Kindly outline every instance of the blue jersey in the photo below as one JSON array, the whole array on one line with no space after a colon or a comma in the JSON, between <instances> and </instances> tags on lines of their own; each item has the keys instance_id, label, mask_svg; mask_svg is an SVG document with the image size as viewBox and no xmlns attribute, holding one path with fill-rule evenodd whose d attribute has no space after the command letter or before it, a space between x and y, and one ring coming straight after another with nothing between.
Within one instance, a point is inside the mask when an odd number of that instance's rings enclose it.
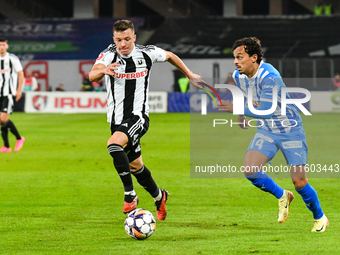
<instances>
[{"instance_id":1,"label":"blue jersey","mask_svg":"<svg viewBox=\"0 0 340 255\"><path fill-rule=\"evenodd\" d=\"M295 105L289 104L286 105L286 111L285 115L281 115L281 88L286 87L279 72L270 64L261 62L256 73L253 77L249 78L246 75L242 74L236 69L233 74L234 79L237 87L241 89L246 99L245 107L248 107L248 89L252 87L252 103L255 109L261 108L261 103L266 104L270 103L268 110L272 104L273 92L273 88L277 86L277 91L278 95L277 100L277 106L273 114L270 119L258 119L257 121L258 129L263 129L269 132L276 133L288 133L298 131L303 132L302 120L299 114L299 112ZM287 92L286 98L291 98Z\"/></svg>"}]
</instances>

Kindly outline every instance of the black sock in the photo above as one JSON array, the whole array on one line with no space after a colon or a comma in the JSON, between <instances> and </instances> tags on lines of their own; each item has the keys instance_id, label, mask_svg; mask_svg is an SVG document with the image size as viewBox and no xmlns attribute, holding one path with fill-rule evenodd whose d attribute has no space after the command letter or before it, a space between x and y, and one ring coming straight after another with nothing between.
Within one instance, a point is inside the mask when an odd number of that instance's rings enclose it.
<instances>
[{"instance_id":1,"label":"black sock","mask_svg":"<svg viewBox=\"0 0 340 255\"><path fill-rule=\"evenodd\" d=\"M125 152L124 151L123 147L117 144L111 144L108 146L108 150L110 154L113 159L113 163L119 175L124 186L124 190L125 192L129 192L133 191L133 184L130 171L129 161L127 156Z\"/></svg>"},{"instance_id":2,"label":"black sock","mask_svg":"<svg viewBox=\"0 0 340 255\"><path fill-rule=\"evenodd\" d=\"M1 134L4 142L4 146L8 148L10 147L8 139L8 132L7 121L6 123L2 123L1 126Z\"/></svg>"},{"instance_id":3,"label":"black sock","mask_svg":"<svg viewBox=\"0 0 340 255\"><path fill-rule=\"evenodd\" d=\"M11 120L9 120L5 123L7 123L7 126L10 130L15 136L17 140L21 139L21 137L14 124Z\"/></svg>"},{"instance_id":4,"label":"black sock","mask_svg":"<svg viewBox=\"0 0 340 255\"><path fill-rule=\"evenodd\" d=\"M138 182L145 190L149 192L152 197L155 198L159 195L159 189L152 177L151 174L151 173L148 168L144 165L141 169L137 171L132 173L136 178Z\"/></svg>"}]
</instances>

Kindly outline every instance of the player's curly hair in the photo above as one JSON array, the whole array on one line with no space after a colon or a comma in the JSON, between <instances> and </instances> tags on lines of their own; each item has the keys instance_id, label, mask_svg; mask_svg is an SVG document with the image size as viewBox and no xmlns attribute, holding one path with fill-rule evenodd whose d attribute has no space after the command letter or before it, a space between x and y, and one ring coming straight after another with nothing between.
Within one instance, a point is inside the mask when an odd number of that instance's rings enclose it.
<instances>
[{"instance_id":1,"label":"player's curly hair","mask_svg":"<svg viewBox=\"0 0 340 255\"><path fill-rule=\"evenodd\" d=\"M132 31L134 35L135 30L134 32L134 27L133 23L129 20L119 20L115 22L113 28L113 32L122 32L130 28Z\"/></svg>"},{"instance_id":2,"label":"player's curly hair","mask_svg":"<svg viewBox=\"0 0 340 255\"><path fill-rule=\"evenodd\" d=\"M235 41L235 42L232 48L232 52L233 51L238 47L241 46L245 46L245 52L248 53L249 56L253 56L255 54L258 56L257 61L257 63L260 63L264 55L261 45L261 41L255 37L246 37Z\"/></svg>"}]
</instances>

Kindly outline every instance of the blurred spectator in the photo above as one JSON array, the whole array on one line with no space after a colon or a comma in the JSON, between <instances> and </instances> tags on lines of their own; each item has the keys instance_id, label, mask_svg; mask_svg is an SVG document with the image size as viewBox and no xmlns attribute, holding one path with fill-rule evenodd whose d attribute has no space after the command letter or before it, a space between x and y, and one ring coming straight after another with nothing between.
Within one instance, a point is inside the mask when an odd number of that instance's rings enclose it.
<instances>
[{"instance_id":1,"label":"blurred spectator","mask_svg":"<svg viewBox=\"0 0 340 255\"><path fill-rule=\"evenodd\" d=\"M175 69L174 71L173 69L174 78L173 91L177 92L181 92L184 93L189 91L190 90L189 81L183 73L177 69Z\"/></svg>"},{"instance_id":2,"label":"blurred spectator","mask_svg":"<svg viewBox=\"0 0 340 255\"><path fill-rule=\"evenodd\" d=\"M333 80L334 90L340 90L340 74L337 73L337 75L336 73Z\"/></svg>"},{"instance_id":3,"label":"blurred spectator","mask_svg":"<svg viewBox=\"0 0 340 255\"><path fill-rule=\"evenodd\" d=\"M101 92L99 91L103 91L103 87L102 84L103 80L101 80L97 82L92 82L92 85L94 89L94 91Z\"/></svg>"},{"instance_id":4,"label":"blurred spectator","mask_svg":"<svg viewBox=\"0 0 340 255\"><path fill-rule=\"evenodd\" d=\"M225 84L232 85L236 85L231 72L229 72L225 81L224 82ZM230 93L230 90L225 88L226 89L219 89L218 91L222 93Z\"/></svg>"},{"instance_id":5,"label":"blurred spectator","mask_svg":"<svg viewBox=\"0 0 340 255\"><path fill-rule=\"evenodd\" d=\"M226 84L235 85L235 82L232 76L232 73L228 73L228 74L227 78L225 82Z\"/></svg>"},{"instance_id":6,"label":"blurred spectator","mask_svg":"<svg viewBox=\"0 0 340 255\"><path fill-rule=\"evenodd\" d=\"M314 7L314 14L317 15L322 15L323 13L324 4L323 1L318 1L316 5Z\"/></svg>"},{"instance_id":7,"label":"blurred spectator","mask_svg":"<svg viewBox=\"0 0 340 255\"><path fill-rule=\"evenodd\" d=\"M84 79L82 83L82 87L80 91L84 91L86 92L90 91L94 91L94 88L92 83L89 79L89 72L86 72L84 75Z\"/></svg>"},{"instance_id":8,"label":"blurred spectator","mask_svg":"<svg viewBox=\"0 0 340 255\"><path fill-rule=\"evenodd\" d=\"M321 15L331 15L332 13L332 6L331 1L328 0L324 1L321 0L317 2L317 3L314 7L314 14L318 16Z\"/></svg>"},{"instance_id":9,"label":"blurred spectator","mask_svg":"<svg viewBox=\"0 0 340 255\"><path fill-rule=\"evenodd\" d=\"M56 91L65 91L64 86L63 84L59 84L59 85L56 89Z\"/></svg>"},{"instance_id":10,"label":"blurred spectator","mask_svg":"<svg viewBox=\"0 0 340 255\"><path fill-rule=\"evenodd\" d=\"M190 88L189 85L189 80L185 75L181 73L181 76L177 81L180 91L180 92L184 93L188 92Z\"/></svg>"},{"instance_id":11,"label":"blurred spectator","mask_svg":"<svg viewBox=\"0 0 340 255\"><path fill-rule=\"evenodd\" d=\"M37 91L38 89L38 84L36 78L33 76L31 71L25 71L24 76L24 82L23 91Z\"/></svg>"},{"instance_id":12,"label":"blurred spectator","mask_svg":"<svg viewBox=\"0 0 340 255\"><path fill-rule=\"evenodd\" d=\"M332 5L330 1L326 1L326 2L324 6L324 14L327 15L332 15Z\"/></svg>"}]
</instances>

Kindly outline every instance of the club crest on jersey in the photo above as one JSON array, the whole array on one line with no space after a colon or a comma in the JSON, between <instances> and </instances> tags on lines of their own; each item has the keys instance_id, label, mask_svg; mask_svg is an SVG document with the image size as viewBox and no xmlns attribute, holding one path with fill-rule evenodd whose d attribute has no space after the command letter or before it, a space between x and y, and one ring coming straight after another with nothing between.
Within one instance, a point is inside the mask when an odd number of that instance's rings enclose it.
<instances>
[{"instance_id":1,"label":"club crest on jersey","mask_svg":"<svg viewBox=\"0 0 340 255\"><path fill-rule=\"evenodd\" d=\"M254 106L261 106L261 102L259 101L252 100Z\"/></svg>"},{"instance_id":2,"label":"club crest on jersey","mask_svg":"<svg viewBox=\"0 0 340 255\"><path fill-rule=\"evenodd\" d=\"M257 107L261 106L261 102L259 101L252 100L252 102L253 106L257 106ZM246 99L246 104L248 104L248 99Z\"/></svg>"},{"instance_id":3,"label":"club crest on jersey","mask_svg":"<svg viewBox=\"0 0 340 255\"><path fill-rule=\"evenodd\" d=\"M130 80L135 79L142 78L146 76L148 72L148 70L144 70L144 71L132 73L118 73L114 72L114 74L112 76L119 79L126 79Z\"/></svg>"},{"instance_id":4,"label":"club crest on jersey","mask_svg":"<svg viewBox=\"0 0 340 255\"><path fill-rule=\"evenodd\" d=\"M97 59L98 60L99 60L103 59L104 55L104 53L100 53L100 54Z\"/></svg>"},{"instance_id":5,"label":"club crest on jersey","mask_svg":"<svg viewBox=\"0 0 340 255\"><path fill-rule=\"evenodd\" d=\"M104 63L105 59L106 55L107 57L107 53L102 53L104 52L100 53L100 54L97 58L98 61L103 61Z\"/></svg>"}]
</instances>

